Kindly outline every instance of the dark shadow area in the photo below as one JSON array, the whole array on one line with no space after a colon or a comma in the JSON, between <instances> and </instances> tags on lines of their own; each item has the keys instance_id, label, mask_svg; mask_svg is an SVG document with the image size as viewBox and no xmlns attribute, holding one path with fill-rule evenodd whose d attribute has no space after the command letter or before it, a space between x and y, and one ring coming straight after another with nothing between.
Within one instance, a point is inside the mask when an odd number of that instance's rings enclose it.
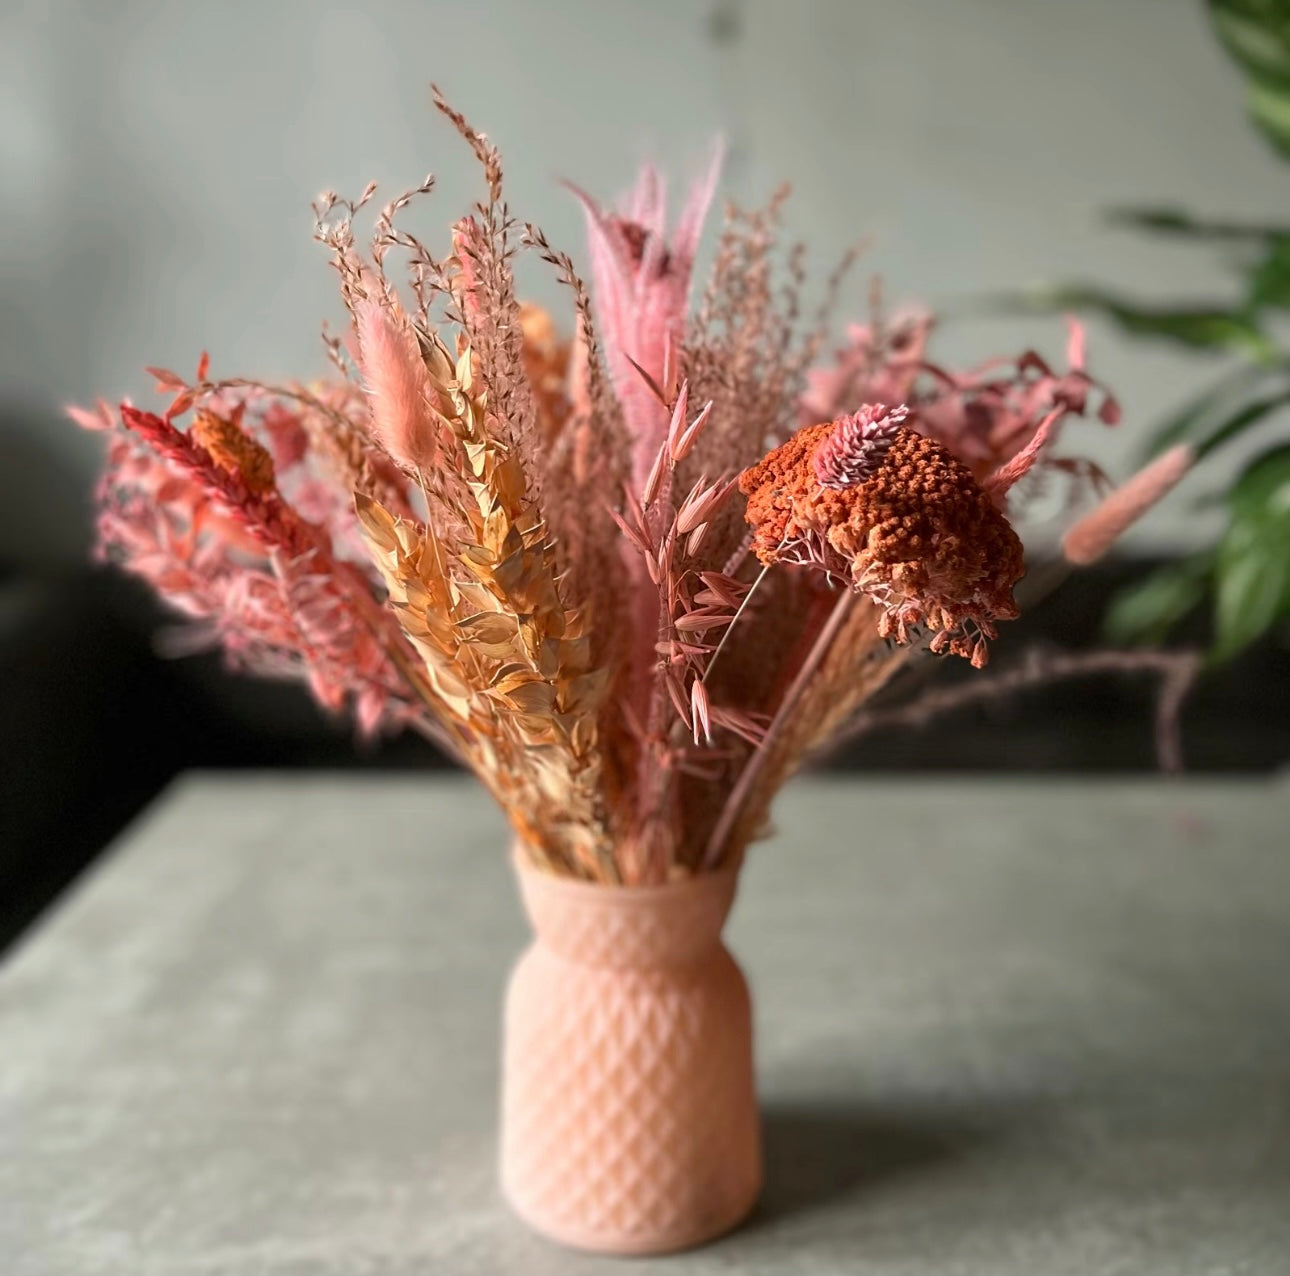
<instances>
[{"instance_id":1,"label":"dark shadow area","mask_svg":"<svg viewBox=\"0 0 1290 1276\"><path fill-rule=\"evenodd\" d=\"M142 584L107 568L36 571L15 566L7 575L0 568L0 950L10 942L174 776L187 769L298 768L425 770L448 765L435 748L414 734L373 742L357 741L352 727L319 711L301 685L247 678L228 671L217 653L169 660L157 654L159 642L177 622ZM1156 769L1152 722L1156 679L1137 675L1058 683L947 713L921 728L884 728L854 742L827 762L833 772L1150 773ZM1290 652L1269 639L1201 680L1186 703L1182 720L1183 752L1190 771L1267 772L1290 759ZM1099 618L1115 589L1151 564L1113 561L1074 576L1005 630L994 649L991 668L1004 669L1036 644L1084 651L1099 644ZM964 661L927 661L910 675L942 688L975 675ZM1203 621L1184 639L1203 643Z\"/></svg>"},{"instance_id":2,"label":"dark shadow area","mask_svg":"<svg viewBox=\"0 0 1290 1276\"><path fill-rule=\"evenodd\" d=\"M853 1098L824 1098L812 1102L767 1102L762 1115L767 1178L761 1201L748 1226L752 1228L792 1215L811 1211L853 1194L874 1191L907 1178L936 1173L969 1160L1007 1138L1017 1114L980 1109L968 1113L894 1105L872 1106Z\"/></svg>"},{"instance_id":3,"label":"dark shadow area","mask_svg":"<svg viewBox=\"0 0 1290 1276\"><path fill-rule=\"evenodd\" d=\"M87 480L72 480L69 454L82 453L87 461L98 452L97 442L48 409L14 402L3 397L7 388L0 385L0 563L17 565L26 572L57 571L60 566L88 559L93 539L92 501Z\"/></svg>"},{"instance_id":4,"label":"dark shadow area","mask_svg":"<svg viewBox=\"0 0 1290 1276\"><path fill-rule=\"evenodd\" d=\"M941 714L923 727L886 727L853 741L827 760L829 770L1093 773L1149 773L1158 769L1153 724L1159 681L1154 675L1137 673L1053 682ZM1182 748L1186 771L1216 773L1269 772L1290 761L1290 648L1272 637L1257 642L1232 661L1205 670L1189 693L1181 715ZM923 687L949 688L1017 665L1035 648L1083 652L1105 646L1101 621L1117 590L1162 564L1160 559L1111 559L1070 575L1053 590L1024 608L1020 619L1001 627L984 676L954 657L918 662L872 702L875 708L907 698ZM1171 647L1205 650L1213 638L1208 614L1198 610L1169 641Z\"/></svg>"},{"instance_id":5,"label":"dark shadow area","mask_svg":"<svg viewBox=\"0 0 1290 1276\"><path fill-rule=\"evenodd\" d=\"M378 742L358 742L351 727L319 711L300 685L247 678L227 671L218 653L170 661L157 654L157 639L177 623L141 584L108 569L85 569L60 575L0 572L0 951L17 936L178 773L193 768L437 768L446 764L433 748L414 735Z\"/></svg>"}]
</instances>

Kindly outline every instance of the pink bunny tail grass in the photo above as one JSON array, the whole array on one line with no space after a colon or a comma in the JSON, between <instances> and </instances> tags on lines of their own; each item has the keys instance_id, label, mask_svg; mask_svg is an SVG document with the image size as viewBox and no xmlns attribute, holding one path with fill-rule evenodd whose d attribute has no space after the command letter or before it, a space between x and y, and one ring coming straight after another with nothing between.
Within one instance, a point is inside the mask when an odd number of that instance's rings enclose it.
<instances>
[{"instance_id":1,"label":"pink bunny tail grass","mask_svg":"<svg viewBox=\"0 0 1290 1276\"><path fill-rule=\"evenodd\" d=\"M354 310L363 373L369 393L372 428L377 438L394 459L410 470L431 470L437 459L437 433L429 402L432 386L408 325L377 300L367 299L356 302Z\"/></svg>"},{"instance_id":2,"label":"pink bunny tail grass","mask_svg":"<svg viewBox=\"0 0 1290 1276\"><path fill-rule=\"evenodd\" d=\"M1096 508L1070 528L1063 539L1063 553L1068 562L1078 566L1087 566L1102 557L1122 534L1181 480L1194 463L1195 455L1190 446L1181 443L1164 453L1135 474L1103 500Z\"/></svg>"}]
</instances>

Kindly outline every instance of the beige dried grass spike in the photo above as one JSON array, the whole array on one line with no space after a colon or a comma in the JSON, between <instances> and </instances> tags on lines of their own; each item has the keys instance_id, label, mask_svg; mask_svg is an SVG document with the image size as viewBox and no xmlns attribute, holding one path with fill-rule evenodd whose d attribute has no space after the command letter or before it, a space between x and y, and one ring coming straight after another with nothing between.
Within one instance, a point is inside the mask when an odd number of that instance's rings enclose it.
<instances>
[{"instance_id":1,"label":"beige dried grass spike","mask_svg":"<svg viewBox=\"0 0 1290 1276\"><path fill-rule=\"evenodd\" d=\"M613 843L602 771L598 721L607 686L607 672L592 665L589 639L580 612L566 608L557 585L557 558L538 509L529 500L521 461L490 433L485 390L474 379L470 347L464 345L455 361L432 333L425 362L443 427L456 445L443 455L466 497L455 511L458 526L450 540L429 527L400 520L373 499L358 497L358 517L403 629L422 657L435 695L463 729L471 759L491 783L522 839L554 865L587 877L615 879Z\"/></svg>"}]
</instances>

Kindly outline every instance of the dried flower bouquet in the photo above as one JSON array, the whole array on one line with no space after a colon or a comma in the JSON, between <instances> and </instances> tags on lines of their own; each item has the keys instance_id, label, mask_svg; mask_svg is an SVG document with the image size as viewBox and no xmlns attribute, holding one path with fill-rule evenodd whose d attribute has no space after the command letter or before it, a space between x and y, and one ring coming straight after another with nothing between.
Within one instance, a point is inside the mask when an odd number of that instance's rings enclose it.
<instances>
[{"instance_id":1,"label":"dried flower bouquet","mask_svg":"<svg viewBox=\"0 0 1290 1276\"><path fill-rule=\"evenodd\" d=\"M317 236L330 251L351 323L344 337L324 336L337 376L309 386L212 378L204 355L193 380L151 369L172 402L160 416L129 405L72 411L79 424L106 432L108 457L98 496L101 552L153 585L240 668L303 678L323 706L352 710L363 733L412 727L470 767L500 803L534 862L560 875L627 885L664 882L736 862L765 823L775 791L809 757L827 747L904 664L930 650L984 665L997 623L1018 614L1012 591L1026 567L1012 516L1045 474L1076 489L1105 483L1091 462L1053 454L1063 420L1090 412L1113 425L1116 402L1085 373L1082 334L1073 326L1065 372L1032 353L958 374L927 360L928 316L875 314L825 356L839 269L820 315L801 321L802 248L778 248L782 191L761 211L728 210L706 286L690 310L696 252L719 172L715 160L668 231L663 180L649 167L617 212L578 192L588 223L592 290L541 233L509 213L496 148L439 98L437 102L483 166L486 193L438 257L402 226L402 215L433 179L381 209L367 255L356 244L354 222L374 188L352 203L329 193L316 205ZM1089 561L1187 468L1181 453L1086 518L1069 541ZM517 297L512 267L518 252L535 251L571 290L574 333ZM404 258L408 286L397 292L389 267Z\"/></svg>"}]
</instances>

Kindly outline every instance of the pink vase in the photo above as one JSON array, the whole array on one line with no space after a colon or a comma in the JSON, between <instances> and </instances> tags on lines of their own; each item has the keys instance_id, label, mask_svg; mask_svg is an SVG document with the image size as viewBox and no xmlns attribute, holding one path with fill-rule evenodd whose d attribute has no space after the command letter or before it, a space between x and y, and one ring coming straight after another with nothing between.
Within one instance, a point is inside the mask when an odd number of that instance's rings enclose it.
<instances>
[{"instance_id":1,"label":"pink vase","mask_svg":"<svg viewBox=\"0 0 1290 1276\"><path fill-rule=\"evenodd\" d=\"M624 1254L657 1253L696 1246L733 1228L753 1207L762 1182L761 1140L753 1076L750 998L744 976L721 941L721 931L734 897L737 875L733 870L657 887L615 887L558 879L515 857L522 897L536 937L513 971L506 1001L501 1154L502 1188L516 1212L538 1232L572 1247Z\"/></svg>"}]
</instances>

